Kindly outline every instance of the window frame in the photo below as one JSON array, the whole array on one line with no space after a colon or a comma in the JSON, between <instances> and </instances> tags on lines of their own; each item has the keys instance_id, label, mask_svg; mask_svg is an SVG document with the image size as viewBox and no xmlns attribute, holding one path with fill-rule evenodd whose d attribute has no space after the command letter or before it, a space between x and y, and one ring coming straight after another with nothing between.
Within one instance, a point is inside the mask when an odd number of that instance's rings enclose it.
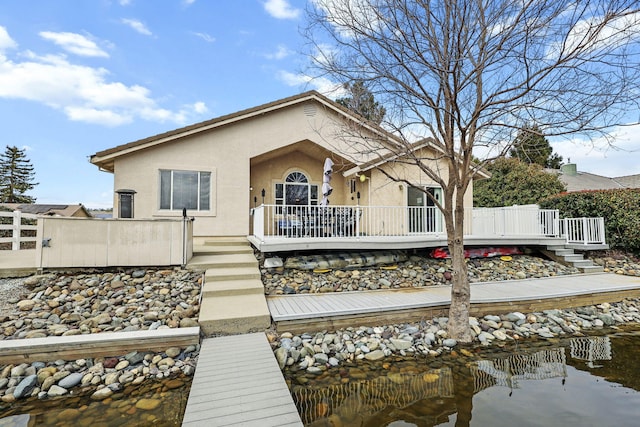
<instances>
[{"instance_id":1,"label":"window frame","mask_svg":"<svg viewBox=\"0 0 640 427\"><path fill-rule=\"evenodd\" d=\"M175 206L175 187L181 183L176 183L176 173L191 175L195 175L197 181L194 195L186 195L193 197L195 202L195 207L191 206L186 208L191 211L204 212L211 212L213 203L213 183L214 175L213 171L203 170L173 169L167 168L160 168L158 174L159 183L158 186L158 212L176 212L181 211L186 206ZM166 182L163 178L168 173L168 182L169 186L168 190L168 194L164 194ZM186 191L192 191L192 187L187 187ZM190 183L186 182L181 185L187 185ZM168 200L164 199L168 196ZM168 206L164 203L168 202Z\"/></svg>"},{"instance_id":2,"label":"window frame","mask_svg":"<svg viewBox=\"0 0 640 427\"><path fill-rule=\"evenodd\" d=\"M287 190L295 188L297 186L306 186L306 203L299 204L302 206L314 206L319 204L319 186L316 184L312 184L307 174L299 170L295 170L286 174L283 180L274 183L274 204L277 206L276 213L281 215L283 211L282 207L286 205L287 195ZM294 205L287 205L288 206L296 206Z\"/></svg>"}]
</instances>

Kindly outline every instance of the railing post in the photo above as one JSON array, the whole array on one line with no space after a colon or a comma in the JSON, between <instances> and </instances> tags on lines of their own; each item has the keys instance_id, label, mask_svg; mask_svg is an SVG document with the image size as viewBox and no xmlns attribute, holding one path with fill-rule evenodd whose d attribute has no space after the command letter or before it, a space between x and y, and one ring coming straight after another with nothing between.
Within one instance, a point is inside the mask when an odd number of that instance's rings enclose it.
<instances>
[{"instance_id":1,"label":"railing post","mask_svg":"<svg viewBox=\"0 0 640 427\"><path fill-rule=\"evenodd\" d=\"M598 220L598 226L600 233L600 239L602 245L606 244L605 228L604 219L603 217L599 217Z\"/></svg>"},{"instance_id":2,"label":"railing post","mask_svg":"<svg viewBox=\"0 0 640 427\"><path fill-rule=\"evenodd\" d=\"M21 211L15 210L13 213L12 236L12 250L20 250L21 226Z\"/></svg>"},{"instance_id":3,"label":"railing post","mask_svg":"<svg viewBox=\"0 0 640 427\"><path fill-rule=\"evenodd\" d=\"M584 217L582 218L583 238L583 244L585 245L587 244L588 236L588 221L586 217Z\"/></svg>"}]
</instances>

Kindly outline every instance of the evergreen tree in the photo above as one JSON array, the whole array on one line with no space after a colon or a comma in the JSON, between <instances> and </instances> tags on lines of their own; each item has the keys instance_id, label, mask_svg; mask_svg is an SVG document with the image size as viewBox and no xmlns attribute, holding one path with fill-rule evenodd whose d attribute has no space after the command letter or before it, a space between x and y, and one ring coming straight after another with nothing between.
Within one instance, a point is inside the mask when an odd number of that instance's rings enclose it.
<instances>
[{"instance_id":1,"label":"evergreen tree","mask_svg":"<svg viewBox=\"0 0 640 427\"><path fill-rule=\"evenodd\" d=\"M386 109L375 100L373 95L366 87L362 81L358 80L351 84L347 83L344 85L345 89L349 92L349 96L337 99L336 102L341 105L369 120L379 125L385 117Z\"/></svg>"},{"instance_id":2,"label":"evergreen tree","mask_svg":"<svg viewBox=\"0 0 640 427\"><path fill-rule=\"evenodd\" d=\"M517 158L521 161L530 164L537 164L543 167L555 169L559 169L564 159L556 153L553 153L553 150L548 140L537 125L532 126L527 126L520 131L515 140L512 148L509 153L511 157Z\"/></svg>"},{"instance_id":3,"label":"evergreen tree","mask_svg":"<svg viewBox=\"0 0 640 427\"><path fill-rule=\"evenodd\" d=\"M29 159L26 157L25 150L21 150L14 146L13 147L7 146L4 153L0 157L0 202L5 203L35 203L35 198L24 194L33 189L38 183L33 182L35 175L34 169Z\"/></svg>"}]
</instances>

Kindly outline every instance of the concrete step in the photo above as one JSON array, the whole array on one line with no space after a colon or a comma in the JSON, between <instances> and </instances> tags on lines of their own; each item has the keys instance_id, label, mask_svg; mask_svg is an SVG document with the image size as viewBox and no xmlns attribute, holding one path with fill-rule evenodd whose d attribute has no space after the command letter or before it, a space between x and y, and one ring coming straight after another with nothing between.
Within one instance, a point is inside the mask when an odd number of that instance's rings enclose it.
<instances>
[{"instance_id":1,"label":"concrete step","mask_svg":"<svg viewBox=\"0 0 640 427\"><path fill-rule=\"evenodd\" d=\"M592 261L583 259L581 260L567 261L573 266L579 268L585 267L589 267L594 265Z\"/></svg>"},{"instance_id":2,"label":"concrete step","mask_svg":"<svg viewBox=\"0 0 640 427\"><path fill-rule=\"evenodd\" d=\"M246 268L211 268L206 270L205 275L205 282L218 281L256 279L260 281L261 277L259 269L255 267L248 267Z\"/></svg>"},{"instance_id":3,"label":"concrete step","mask_svg":"<svg viewBox=\"0 0 640 427\"><path fill-rule=\"evenodd\" d=\"M593 264L594 265L588 266L579 267L579 270L583 273L599 273L604 272L604 268L602 266Z\"/></svg>"},{"instance_id":4,"label":"concrete step","mask_svg":"<svg viewBox=\"0 0 640 427\"><path fill-rule=\"evenodd\" d=\"M566 246L562 244L560 244L554 245L556 244L552 245L546 245L546 249L551 251L560 250L564 250L568 248Z\"/></svg>"},{"instance_id":5,"label":"concrete step","mask_svg":"<svg viewBox=\"0 0 640 427\"><path fill-rule=\"evenodd\" d=\"M213 255L196 255L189 261L188 266L190 268L204 269L221 268L258 268L259 264L253 253L248 254L235 254Z\"/></svg>"},{"instance_id":6,"label":"concrete step","mask_svg":"<svg viewBox=\"0 0 640 427\"><path fill-rule=\"evenodd\" d=\"M557 249L553 251L556 255L561 256L565 256L563 257L569 256L576 255L576 254L573 249Z\"/></svg>"},{"instance_id":7,"label":"concrete step","mask_svg":"<svg viewBox=\"0 0 640 427\"><path fill-rule=\"evenodd\" d=\"M251 294L249 295L221 296L203 298L200 309L199 320L201 331L205 336L210 336L220 334L241 334L253 332L263 331L271 325L271 319L267 304L264 295L259 295Z\"/></svg>"},{"instance_id":8,"label":"concrete step","mask_svg":"<svg viewBox=\"0 0 640 427\"><path fill-rule=\"evenodd\" d=\"M193 252L194 256L201 255L216 255L239 254L253 254L253 249L248 245L209 245L205 244L203 245L194 245Z\"/></svg>"},{"instance_id":9,"label":"concrete step","mask_svg":"<svg viewBox=\"0 0 640 427\"><path fill-rule=\"evenodd\" d=\"M255 294L264 295L264 287L262 281L257 279L221 280L207 280L205 275L205 281L202 292L203 298L222 296L242 295Z\"/></svg>"},{"instance_id":10,"label":"concrete step","mask_svg":"<svg viewBox=\"0 0 640 427\"><path fill-rule=\"evenodd\" d=\"M217 237L210 237L204 238L204 245L219 246L233 246L240 245L251 246L249 242L245 236L221 236Z\"/></svg>"}]
</instances>

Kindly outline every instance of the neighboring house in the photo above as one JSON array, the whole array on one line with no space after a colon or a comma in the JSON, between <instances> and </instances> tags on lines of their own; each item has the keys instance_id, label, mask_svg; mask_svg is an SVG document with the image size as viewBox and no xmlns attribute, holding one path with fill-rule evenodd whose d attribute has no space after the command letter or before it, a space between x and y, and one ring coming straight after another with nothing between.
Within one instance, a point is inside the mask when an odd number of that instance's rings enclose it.
<instances>
[{"instance_id":1,"label":"neighboring house","mask_svg":"<svg viewBox=\"0 0 640 427\"><path fill-rule=\"evenodd\" d=\"M396 138L375 124L364 123L362 118L315 91L311 91L98 152L91 156L90 161L100 169L114 174L114 218L180 218L185 207L188 217L194 217L194 236L217 236L246 235L250 233L252 208L262 205L271 205L272 216L264 220L266 226L287 224L282 219L289 212L284 206L304 207L309 212L322 203L324 170L328 158L333 164L330 184L333 190L329 197L330 206L419 206L433 204L423 193L389 179L379 169L401 176L414 185L421 186L440 198L442 189L415 167L404 166L389 154L378 151L363 154L354 148L354 143L364 143L369 138L390 142ZM437 146L424 142L415 148L434 158ZM472 206L472 186L464 196L468 207ZM349 127L365 133L365 137L350 135ZM447 173L446 163L438 165L443 174ZM430 231L418 226L414 231Z\"/></svg>"},{"instance_id":2,"label":"neighboring house","mask_svg":"<svg viewBox=\"0 0 640 427\"><path fill-rule=\"evenodd\" d=\"M92 216L82 204L70 205L36 204L3 203L0 206L13 211L18 210L23 213L32 214L52 216L71 217L90 218Z\"/></svg>"},{"instance_id":3,"label":"neighboring house","mask_svg":"<svg viewBox=\"0 0 640 427\"><path fill-rule=\"evenodd\" d=\"M635 174L637 175L632 175L617 177L613 178L615 181L628 188L640 188L640 174Z\"/></svg>"},{"instance_id":4,"label":"neighboring house","mask_svg":"<svg viewBox=\"0 0 640 427\"><path fill-rule=\"evenodd\" d=\"M558 174L560 181L564 183L567 187L567 192L572 192L594 190L605 190L625 188L628 187L617 178L611 178L586 172L577 171L577 165L573 163L562 165L560 169L547 169L547 172Z\"/></svg>"}]
</instances>

